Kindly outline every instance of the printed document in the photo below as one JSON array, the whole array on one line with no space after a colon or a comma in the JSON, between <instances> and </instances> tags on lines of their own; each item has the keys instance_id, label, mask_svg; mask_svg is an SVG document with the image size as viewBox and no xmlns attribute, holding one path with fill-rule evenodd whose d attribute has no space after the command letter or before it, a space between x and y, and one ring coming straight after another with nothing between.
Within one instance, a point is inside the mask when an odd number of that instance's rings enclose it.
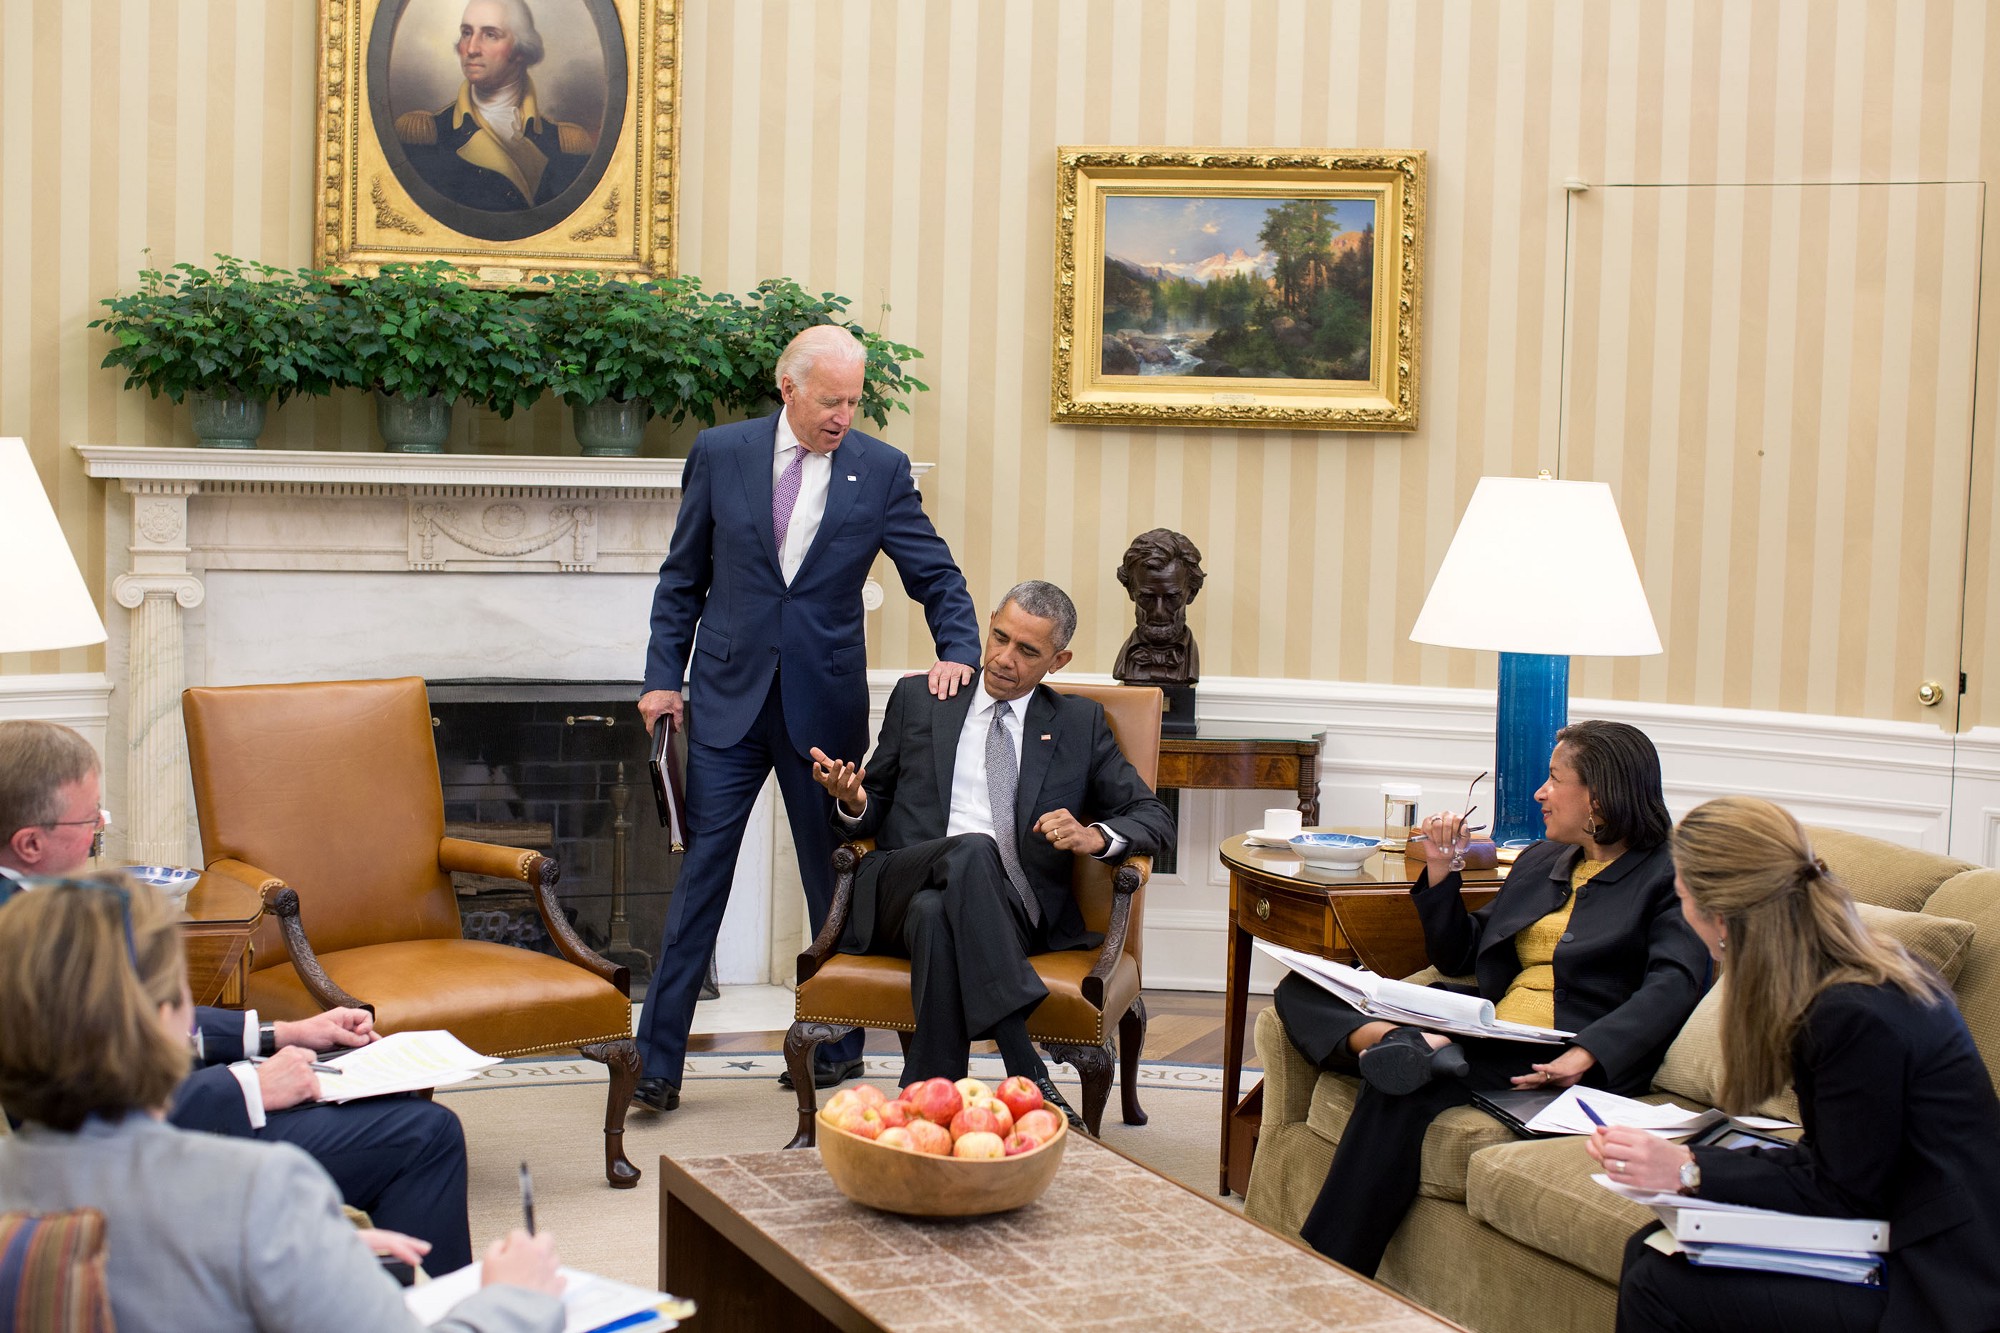
<instances>
[{"instance_id":1,"label":"printed document","mask_svg":"<svg viewBox=\"0 0 2000 1333\"><path fill-rule=\"evenodd\" d=\"M319 1057L343 1072L320 1077L321 1101L337 1102L444 1086L468 1080L484 1069L502 1062L498 1058L479 1055L443 1029L396 1033L364 1046L335 1052Z\"/></svg>"},{"instance_id":2,"label":"printed document","mask_svg":"<svg viewBox=\"0 0 2000 1333\"><path fill-rule=\"evenodd\" d=\"M1558 1029L1537 1027L1496 1019L1493 1003L1480 997L1399 981L1259 940L1255 947L1369 1016L1443 1033L1559 1045L1575 1034Z\"/></svg>"},{"instance_id":3,"label":"printed document","mask_svg":"<svg viewBox=\"0 0 2000 1333\"><path fill-rule=\"evenodd\" d=\"M566 1316L565 1333L585 1333L614 1328L620 1333L647 1333L678 1328L678 1320L694 1314L693 1303L675 1298L663 1292L646 1289L565 1266L559 1270L567 1283L562 1296ZM437 1323L457 1304L480 1288L479 1262L404 1290L407 1309L427 1325Z\"/></svg>"}]
</instances>

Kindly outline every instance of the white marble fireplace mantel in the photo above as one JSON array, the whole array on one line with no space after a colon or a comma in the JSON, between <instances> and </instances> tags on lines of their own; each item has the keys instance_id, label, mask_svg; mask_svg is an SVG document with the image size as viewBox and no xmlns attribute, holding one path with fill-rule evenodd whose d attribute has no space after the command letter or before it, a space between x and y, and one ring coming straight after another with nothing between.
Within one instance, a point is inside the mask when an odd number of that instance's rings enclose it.
<instances>
[{"instance_id":1,"label":"white marble fireplace mantel","mask_svg":"<svg viewBox=\"0 0 2000 1333\"><path fill-rule=\"evenodd\" d=\"M408 675L453 678L637 682L643 664L652 591L679 507L683 459L234 450L76 445L90 476L120 483L105 493L106 566L110 595L129 615L107 615L106 674L126 690L126 706L107 719L106 778L129 862L199 864L179 697L186 686ZM883 591L871 581L863 604L879 607ZM931 465L913 464L919 483Z\"/></svg>"}]
</instances>

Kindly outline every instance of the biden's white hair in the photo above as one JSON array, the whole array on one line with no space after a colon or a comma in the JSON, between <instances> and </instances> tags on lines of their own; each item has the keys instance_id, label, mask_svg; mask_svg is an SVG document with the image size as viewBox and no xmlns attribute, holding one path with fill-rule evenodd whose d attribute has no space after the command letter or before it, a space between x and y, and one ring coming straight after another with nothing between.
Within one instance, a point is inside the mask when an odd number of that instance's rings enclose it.
<instances>
[{"instance_id":1,"label":"biden's white hair","mask_svg":"<svg viewBox=\"0 0 2000 1333\"><path fill-rule=\"evenodd\" d=\"M824 361L842 369L865 364L867 357L865 346L846 327L833 324L819 324L804 329L789 342L777 361L774 378L780 387L787 376L796 384L803 385L815 367Z\"/></svg>"}]
</instances>

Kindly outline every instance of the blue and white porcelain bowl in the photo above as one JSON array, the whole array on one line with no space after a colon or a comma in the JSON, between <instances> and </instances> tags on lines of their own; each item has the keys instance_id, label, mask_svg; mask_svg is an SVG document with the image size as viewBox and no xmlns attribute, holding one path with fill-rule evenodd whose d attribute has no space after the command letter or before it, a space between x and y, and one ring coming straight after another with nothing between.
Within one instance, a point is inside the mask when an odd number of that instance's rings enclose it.
<instances>
[{"instance_id":1,"label":"blue and white porcelain bowl","mask_svg":"<svg viewBox=\"0 0 2000 1333\"><path fill-rule=\"evenodd\" d=\"M202 873L194 869L155 865L125 866L123 872L159 891L175 912L184 911L187 897Z\"/></svg>"},{"instance_id":2,"label":"blue and white porcelain bowl","mask_svg":"<svg viewBox=\"0 0 2000 1333\"><path fill-rule=\"evenodd\" d=\"M1314 832L1297 835L1289 840L1289 844L1306 862L1337 869L1358 869L1368 857L1380 848L1381 838L1341 833Z\"/></svg>"}]
</instances>

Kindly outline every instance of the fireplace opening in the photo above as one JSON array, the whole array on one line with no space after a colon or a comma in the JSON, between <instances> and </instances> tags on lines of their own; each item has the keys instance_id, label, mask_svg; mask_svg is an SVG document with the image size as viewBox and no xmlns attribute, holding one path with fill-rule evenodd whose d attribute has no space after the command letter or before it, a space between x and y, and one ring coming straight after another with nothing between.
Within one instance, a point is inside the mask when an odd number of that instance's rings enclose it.
<instances>
[{"instance_id":1,"label":"fireplace opening","mask_svg":"<svg viewBox=\"0 0 2000 1333\"><path fill-rule=\"evenodd\" d=\"M659 822L648 770L648 737L634 703L640 691L637 682L485 680L432 680L429 690L448 836L539 850L559 863L558 901L586 943L608 959L629 969L635 999L644 995L683 856L673 851ZM466 938L484 939L556 954L526 885L486 876L454 873Z\"/></svg>"}]
</instances>

